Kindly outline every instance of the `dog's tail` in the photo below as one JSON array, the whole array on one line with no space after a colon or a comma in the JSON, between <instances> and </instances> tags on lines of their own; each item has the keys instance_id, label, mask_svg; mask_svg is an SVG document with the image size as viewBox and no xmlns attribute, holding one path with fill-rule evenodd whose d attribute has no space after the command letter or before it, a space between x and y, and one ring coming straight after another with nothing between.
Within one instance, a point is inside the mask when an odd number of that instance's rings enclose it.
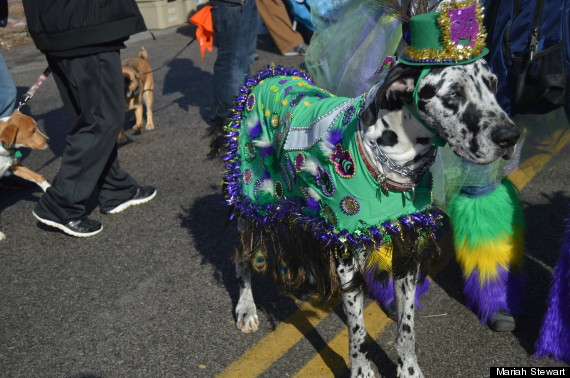
<instances>
[{"instance_id":1,"label":"dog's tail","mask_svg":"<svg viewBox=\"0 0 570 378\"><path fill-rule=\"evenodd\" d=\"M148 54L147 50L143 47L142 46L138 54L138 57L147 61L148 61Z\"/></svg>"}]
</instances>

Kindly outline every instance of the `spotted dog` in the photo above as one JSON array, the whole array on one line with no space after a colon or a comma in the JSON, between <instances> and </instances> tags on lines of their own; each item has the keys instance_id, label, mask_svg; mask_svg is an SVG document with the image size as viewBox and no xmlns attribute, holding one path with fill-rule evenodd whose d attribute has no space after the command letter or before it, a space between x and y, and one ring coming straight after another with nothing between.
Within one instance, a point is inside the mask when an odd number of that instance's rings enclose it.
<instances>
[{"instance_id":1,"label":"spotted dog","mask_svg":"<svg viewBox=\"0 0 570 378\"><path fill-rule=\"evenodd\" d=\"M501 157L509 159L520 133L499 106L494 96L497 81L484 61L479 60L468 64L433 68L422 78L422 67L398 64L389 71L384 81L357 98L338 97L314 86L308 75L293 68L269 67L246 81L226 128L226 140L224 192L238 222L239 237L234 257L240 292L235 312L237 327L245 333L257 331L259 322L251 286L251 272L260 273L271 272L285 290L295 291L311 283L325 299L340 293L347 320L352 378L374 376L366 346L366 331L363 318L363 288L383 284L392 275L397 305L397 334L398 375L402 377L422 377L415 352L414 303L416 286L438 252L435 238L444 216L430 200L431 179L428 169L434 160L437 144L448 143L458 156L478 164L488 164ZM377 266L381 253L391 254L392 266Z\"/></svg>"}]
</instances>

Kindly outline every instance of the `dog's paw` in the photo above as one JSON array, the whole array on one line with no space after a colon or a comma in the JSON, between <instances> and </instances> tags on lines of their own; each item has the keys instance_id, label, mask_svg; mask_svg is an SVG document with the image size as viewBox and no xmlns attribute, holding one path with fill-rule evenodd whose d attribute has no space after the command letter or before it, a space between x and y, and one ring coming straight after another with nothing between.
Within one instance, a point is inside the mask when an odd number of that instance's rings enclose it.
<instances>
[{"instance_id":1,"label":"dog's paw","mask_svg":"<svg viewBox=\"0 0 570 378\"><path fill-rule=\"evenodd\" d=\"M154 124L149 124L147 123L145 127L145 129L151 131L149 130L154 130L155 128Z\"/></svg>"},{"instance_id":2,"label":"dog's paw","mask_svg":"<svg viewBox=\"0 0 570 378\"><path fill-rule=\"evenodd\" d=\"M259 323L258 317L256 313L250 314L252 313L238 313L237 318L236 324L237 328L241 330L244 333L248 333L257 332Z\"/></svg>"},{"instance_id":3,"label":"dog's paw","mask_svg":"<svg viewBox=\"0 0 570 378\"><path fill-rule=\"evenodd\" d=\"M46 192L49 187L51 187L50 183L47 181L45 181L39 184L39 185L44 192Z\"/></svg>"},{"instance_id":4,"label":"dog's paw","mask_svg":"<svg viewBox=\"0 0 570 378\"><path fill-rule=\"evenodd\" d=\"M4 233L0 232L0 241L5 239L6 237Z\"/></svg>"},{"instance_id":5,"label":"dog's paw","mask_svg":"<svg viewBox=\"0 0 570 378\"><path fill-rule=\"evenodd\" d=\"M236 325L238 329L245 333L249 333L256 332L258 329L259 321L256 310L256 307L253 301L246 295L241 297L236 308Z\"/></svg>"},{"instance_id":6,"label":"dog's paw","mask_svg":"<svg viewBox=\"0 0 570 378\"><path fill-rule=\"evenodd\" d=\"M397 377L402 378L424 378L424 376L417 362L405 362L404 361L403 366L399 364L397 370Z\"/></svg>"}]
</instances>

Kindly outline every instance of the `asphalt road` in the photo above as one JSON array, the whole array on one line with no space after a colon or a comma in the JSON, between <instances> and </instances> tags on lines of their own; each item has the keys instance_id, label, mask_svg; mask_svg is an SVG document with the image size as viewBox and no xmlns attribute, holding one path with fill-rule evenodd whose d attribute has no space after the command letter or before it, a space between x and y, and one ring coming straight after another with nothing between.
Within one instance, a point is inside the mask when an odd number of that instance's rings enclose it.
<instances>
[{"instance_id":1,"label":"asphalt road","mask_svg":"<svg viewBox=\"0 0 570 378\"><path fill-rule=\"evenodd\" d=\"M74 238L39 225L30 213L41 194L39 188L16 181L0 181L1 230L8 236L0 245L0 377L212 377L224 372L230 376L252 376L247 370L226 371L250 349L266 341L282 325L300 326L294 321L298 306L290 298L280 295L267 277L253 281L261 324L258 333L246 335L235 329L232 310L238 293L229 256L236 226L224 227L227 212L219 188L222 175L221 162L204 160L208 149L208 122L212 109L212 69L216 51L201 62L197 45L192 45L177 55L190 39L194 28L187 26L157 32L154 41L147 32L132 38L122 56L134 56L142 45L148 50L155 71L155 131L134 135L128 130L129 142L119 149L121 166L143 184L155 184L159 193L154 201L116 215L101 215L94 204L92 217L104 223L103 233L87 239ZM490 366L568 366L549 359L530 360L543 313L552 271L558 255L559 240L570 194L569 164L570 147L564 147L521 192L527 226L525 273L528 279L524 314L515 333L500 334L487 330L463 304L461 272L453 260L435 277L429 293L424 296L416 327L419 360L426 377L488 377ZM325 319L278 355L274 346L292 336L282 333L263 354L251 356L247 365L253 370L269 360L269 367L262 369L261 377L281 377L295 375L319 353L325 368L313 376L345 376L347 366L329 344L344 328L342 310L336 307ZM68 123L52 77L48 80L23 110L34 117L52 140L48 150L25 152L23 163L51 180L58 169ZM45 59L31 45L3 52L20 92L24 93L46 66ZM386 377L395 377L395 324L389 322L372 344L374 366ZM265 37L261 39L254 71L269 63L302 66L302 57L281 57Z\"/></svg>"}]
</instances>

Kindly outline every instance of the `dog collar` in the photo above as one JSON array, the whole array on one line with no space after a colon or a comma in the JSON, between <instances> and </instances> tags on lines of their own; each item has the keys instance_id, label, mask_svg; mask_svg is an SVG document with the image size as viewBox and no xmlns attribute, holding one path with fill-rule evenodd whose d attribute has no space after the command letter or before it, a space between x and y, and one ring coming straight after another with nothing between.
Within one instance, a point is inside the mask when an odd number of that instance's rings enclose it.
<instances>
[{"instance_id":1,"label":"dog collar","mask_svg":"<svg viewBox=\"0 0 570 378\"><path fill-rule=\"evenodd\" d=\"M435 135L432 144L438 147L442 147L446 145L446 141L442 138L436 130L428 125L423 121L419 115L418 105L419 101L419 85L422 79L428 74L432 67L428 66L428 67L423 68L418 79L415 87L413 93L413 99L414 107L413 109L407 101L403 100L402 101L406 109L411 113L413 117L417 120L427 129Z\"/></svg>"}]
</instances>

